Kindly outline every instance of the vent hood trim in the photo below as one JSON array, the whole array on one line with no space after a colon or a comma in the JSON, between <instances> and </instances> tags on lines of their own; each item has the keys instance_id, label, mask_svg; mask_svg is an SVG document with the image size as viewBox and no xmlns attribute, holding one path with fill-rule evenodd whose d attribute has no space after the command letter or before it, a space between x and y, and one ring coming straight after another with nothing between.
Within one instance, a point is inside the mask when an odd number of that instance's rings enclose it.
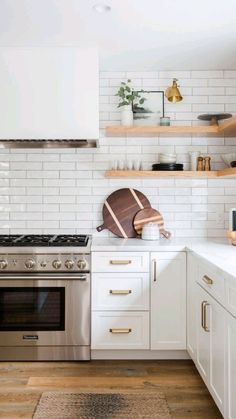
<instances>
[{"instance_id":1,"label":"vent hood trim","mask_svg":"<svg viewBox=\"0 0 236 419\"><path fill-rule=\"evenodd\" d=\"M81 139L7 139L1 140L0 138L0 148L12 149L27 148L39 149L44 148L82 148L80 149L87 148L99 148L99 140L95 139L94 140L90 139L91 140Z\"/></svg>"}]
</instances>

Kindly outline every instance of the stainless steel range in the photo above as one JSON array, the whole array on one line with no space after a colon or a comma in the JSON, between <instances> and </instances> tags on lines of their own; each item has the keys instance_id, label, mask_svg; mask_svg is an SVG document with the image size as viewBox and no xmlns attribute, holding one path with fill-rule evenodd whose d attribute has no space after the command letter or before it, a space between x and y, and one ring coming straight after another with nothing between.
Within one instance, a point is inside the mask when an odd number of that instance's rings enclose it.
<instances>
[{"instance_id":1,"label":"stainless steel range","mask_svg":"<svg viewBox=\"0 0 236 419\"><path fill-rule=\"evenodd\" d=\"M0 235L0 360L90 360L90 257L91 237L82 235Z\"/></svg>"}]
</instances>

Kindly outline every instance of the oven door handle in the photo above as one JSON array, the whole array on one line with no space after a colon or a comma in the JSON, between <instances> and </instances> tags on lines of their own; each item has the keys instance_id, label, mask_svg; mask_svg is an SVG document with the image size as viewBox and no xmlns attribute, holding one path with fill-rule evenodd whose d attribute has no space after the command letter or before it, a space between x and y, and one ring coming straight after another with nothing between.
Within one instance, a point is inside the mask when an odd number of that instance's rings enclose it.
<instances>
[{"instance_id":1,"label":"oven door handle","mask_svg":"<svg viewBox=\"0 0 236 419\"><path fill-rule=\"evenodd\" d=\"M0 281L3 280L74 280L85 281L89 278L89 274L61 275L60 274L56 275L52 274L53 275L27 275L29 274L23 275L10 275L12 274L6 275L1 275L0 273Z\"/></svg>"}]
</instances>

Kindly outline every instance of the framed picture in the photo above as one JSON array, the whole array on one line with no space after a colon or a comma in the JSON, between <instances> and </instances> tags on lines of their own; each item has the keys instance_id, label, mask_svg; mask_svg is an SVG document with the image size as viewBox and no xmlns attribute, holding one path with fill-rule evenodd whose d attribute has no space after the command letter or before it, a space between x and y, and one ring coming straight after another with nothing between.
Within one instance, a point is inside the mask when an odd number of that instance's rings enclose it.
<instances>
[{"instance_id":1,"label":"framed picture","mask_svg":"<svg viewBox=\"0 0 236 419\"><path fill-rule=\"evenodd\" d=\"M133 102L134 125L160 125L160 118L164 116L164 91L138 91L140 97L145 99L142 104Z\"/></svg>"}]
</instances>

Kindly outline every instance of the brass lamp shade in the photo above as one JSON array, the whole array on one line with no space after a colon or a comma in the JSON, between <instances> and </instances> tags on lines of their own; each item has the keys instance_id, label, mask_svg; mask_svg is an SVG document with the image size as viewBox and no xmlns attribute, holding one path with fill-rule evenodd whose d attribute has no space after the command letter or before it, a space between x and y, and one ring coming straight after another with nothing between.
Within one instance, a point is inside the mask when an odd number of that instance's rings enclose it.
<instances>
[{"instance_id":1,"label":"brass lamp shade","mask_svg":"<svg viewBox=\"0 0 236 419\"><path fill-rule=\"evenodd\" d=\"M181 101L183 98L179 90L177 83L177 78L176 80L174 77L172 86L167 88L165 92L165 95L169 102L175 103Z\"/></svg>"}]
</instances>

